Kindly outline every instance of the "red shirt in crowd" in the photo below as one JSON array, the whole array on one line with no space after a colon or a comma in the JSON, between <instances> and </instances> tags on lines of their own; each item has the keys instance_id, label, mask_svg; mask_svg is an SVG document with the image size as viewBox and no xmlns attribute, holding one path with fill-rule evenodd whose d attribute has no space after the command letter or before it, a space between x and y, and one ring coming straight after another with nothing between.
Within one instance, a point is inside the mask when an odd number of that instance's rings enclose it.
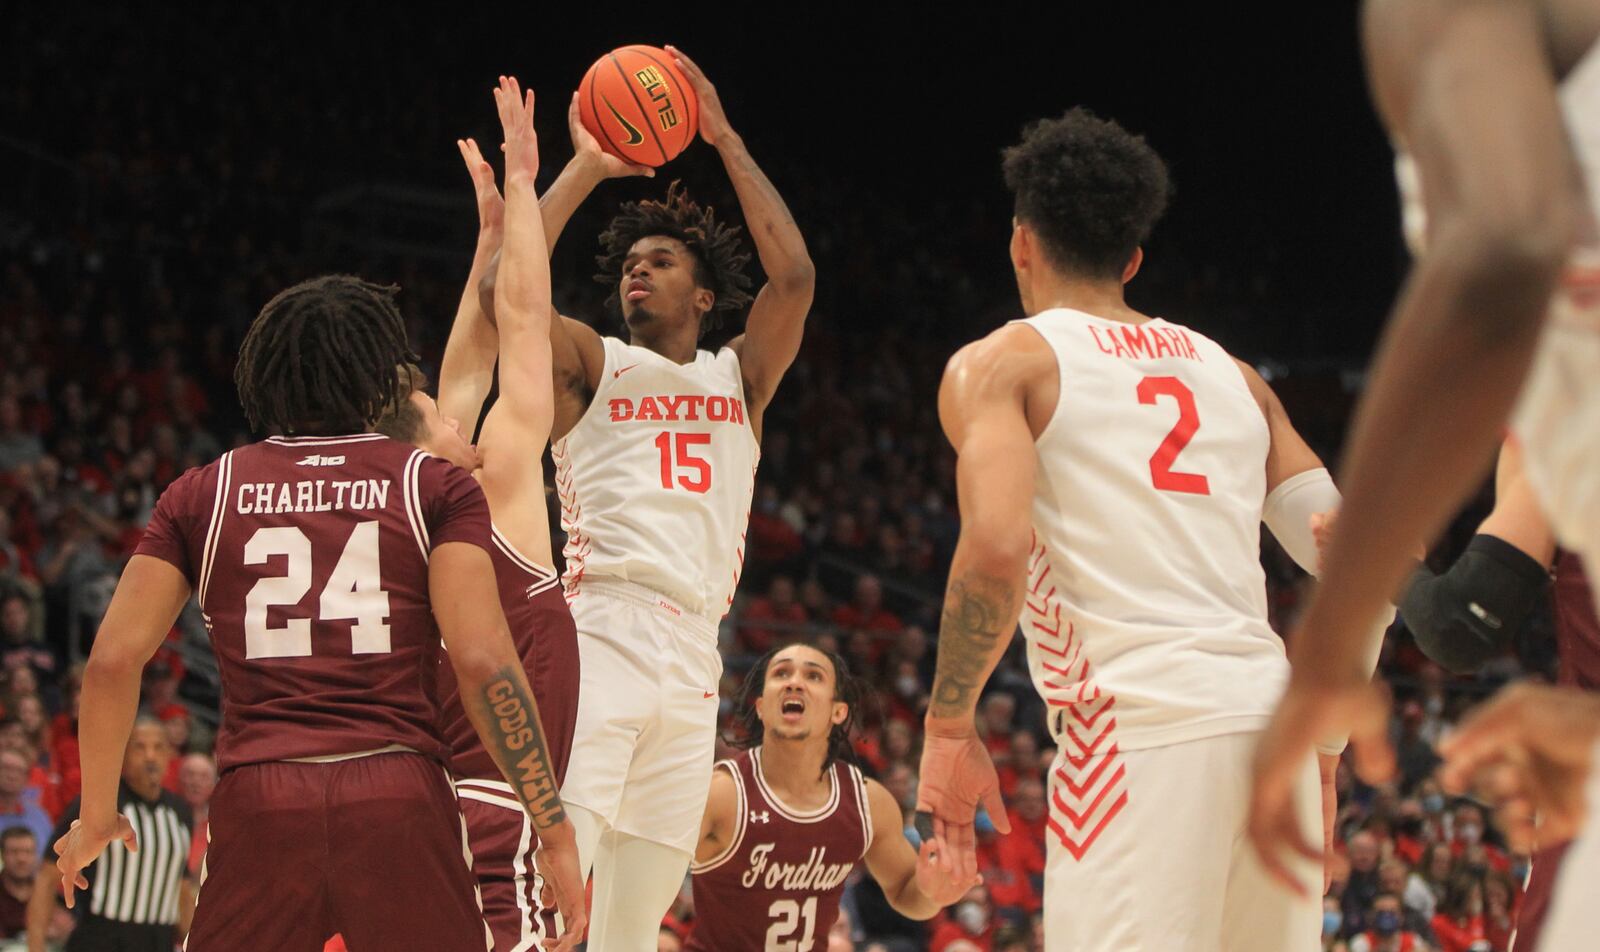
<instances>
[{"instance_id":1,"label":"red shirt in crowd","mask_svg":"<svg viewBox=\"0 0 1600 952\"><path fill-rule=\"evenodd\" d=\"M786 625L804 624L810 620L803 606L797 602L792 602L784 609L777 608L769 598L759 597L751 601L743 615L744 624L740 627L740 634L747 648L754 652L764 653L785 636L793 637L801 632L790 629L775 629L758 624L764 622Z\"/></svg>"},{"instance_id":2,"label":"red shirt in crowd","mask_svg":"<svg viewBox=\"0 0 1600 952\"><path fill-rule=\"evenodd\" d=\"M1481 941L1487 938L1483 916L1479 915L1470 917L1463 922L1442 913L1434 916L1431 925L1439 945L1439 952L1466 952L1474 942Z\"/></svg>"},{"instance_id":3,"label":"red shirt in crowd","mask_svg":"<svg viewBox=\"0 0 1600 952\"><path fill-rule=\"evenodd\" d=\"M996 926L992 921L985 932L978 936L972 936L954 920L946 919L938 925L928 946L929 952L942 952L959 942L969 943L982 952L992 952L992 941Z\"/></svg>"}]
</instances>

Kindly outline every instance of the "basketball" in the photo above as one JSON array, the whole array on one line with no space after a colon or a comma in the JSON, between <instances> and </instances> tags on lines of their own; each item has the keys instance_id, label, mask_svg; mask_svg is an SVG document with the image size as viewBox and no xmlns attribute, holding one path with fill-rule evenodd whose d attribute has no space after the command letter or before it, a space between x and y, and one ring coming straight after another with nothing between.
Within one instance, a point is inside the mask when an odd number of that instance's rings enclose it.
<instances>
[{"instance_id":1,"label":"basketball","mask_svg":"<svg viewBox=\"0 0 1600 952\"><path fill-rule=\"evenodd\" d=\"M635 164L658 167L672 160L688 146L698 131L698 105L692 88L667 52L654 46L636 45L616 49L597 60L586 73L579 87L580 122L595 136L604 151Z\"/></svg>"}]
</instances>

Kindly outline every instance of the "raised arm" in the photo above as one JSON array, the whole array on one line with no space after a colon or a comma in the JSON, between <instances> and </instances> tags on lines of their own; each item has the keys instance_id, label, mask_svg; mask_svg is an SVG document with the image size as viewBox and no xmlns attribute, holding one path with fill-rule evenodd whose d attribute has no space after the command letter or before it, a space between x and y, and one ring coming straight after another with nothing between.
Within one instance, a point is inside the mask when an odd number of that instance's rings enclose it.
<instances>
[{"instance_id":1,"label":"raised arm","mask_svg":"<svg viewBox=\"0 0 1600 952\"><path fill-rule=\"evenodd\" d=\"M535 183L538 166L538 145L532 123L532 91L524 98L515 79L502 77L495 95L504 134L506 160L504 246L495 293L499 346L499 397L485 419L478 446L482 462L481 481L498 525L519 545L533 546L530 556L544 563L550 562L548 519L544 502L544 478L538 456L550 437L554 410L551 326L552 316L550 270Z\"/></svg>"},{"instance_id":2,"label":"raised arm","mask_svg":"<svg viewBox=\"0 0 1600 952\"><path fill-rule=\"evenodd\" d=\"M947 852L940 852L937 841L927 840L915 851L904 833L901 811L893 796L878 782L867 779L868 808L872 819L873 838L864 857L868 872L878 883L892 908L905 917L916 920L929 920L942 909L956 902L972 887L982 882L974 871L963 877L957 874L955 858Z\"/></svg>"},{"instance_id":3,"label":"raised arm","mask_svg":"<svg viewBox=\"0 0 1600 952\"><path fill-rule=\"evenodd\" d=\"M478 289L492 262L499 255L504 229L504 202L496 186L493 169L483 158L475 141L469 138L456 142L474 184L480 226L474 256L441 363L438 385L438 403L441 414L458 420L468 427L475 426L493 380L495 362L499 343L496 328L481 305Z\"/></svg>"},{"instance_id":4,"label":"raised arm","mask_svg":"<svg viewBox=\"0 0 1600 952\"><path fill-rule=\"evenodd\" d=\"M714 86L708 81L703 71L678 48L667 48L697 93L700 111L699 130L702 139L717 149L735 190L767 280L751 307L744 333L731 344L739 354L752 408L764 408L798 353L814 292L815 270L802 235L781 196L750 155L738 134L731 128Z\"/></svg>"},{"instance_id":5,"label":"raised arm","mask_svg":"<svg viewBox=\"0 0 1600 952\"><path fill-rule=\"evenodd\" d=\"M466 542L446 542L435 547L429 561L429 591L434 614L459 684L463 706L492 758L531 818L540 839L539 866L554 889L556 903L566 927L557 949L572 949L584 933L585 905L582 878L578 870L575 835L565 814L534 695L511 639L496 587L493 564L485 550Z\"/></svg>"}]
</instances>

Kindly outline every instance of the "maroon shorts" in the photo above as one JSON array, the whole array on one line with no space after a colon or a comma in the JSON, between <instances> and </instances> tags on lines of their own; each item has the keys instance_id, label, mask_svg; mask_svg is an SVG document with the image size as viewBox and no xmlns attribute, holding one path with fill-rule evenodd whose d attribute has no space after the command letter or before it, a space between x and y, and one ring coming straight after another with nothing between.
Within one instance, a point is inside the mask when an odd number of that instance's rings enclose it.
<instances>
[{"instance_id":1,"label":"maroon shorts","mask_svg":"<svg viewBox=\"0 0 1600 952\"><path fill-rule=\"evenodd\" d=\"M189 952L236 952L247 949L320 952L329 936L341 932L350 952L484 952L488 944L465 851L463 824L451 785L441 765L416 753L388 753L323 764L277 762L248 765L227 772L216 787L210 812L210 837L188 948Z\"/></svg>"},{"instance_id":2,"label":"maroon shorts","mask_svg":"<svg viewBox=\"0 0 1600 952\"><path fill-rule=\"evenodd\" d=\"M542 884L533 860L539 842L528 816L505 782L467 779L457 781L456 790L466 822L484 918L494 936L494 952L526 952L541 949L541 939L559 933L553 914L540 909L539 895Z\"/></svg>"},{"instance_id":3,"label":"maroon shorts","mask_svg":"<svg viewBox=\"0 0 1600 952\"><path fill-rule=\"evenodd\" d=\"M1549 912L1556 882L1568 844L1564 843L1556 846L1538 850L1532 856L1530 872L1518 918L1515 938L1512 949L1516 952L1539 949L1538 941Z\"/></svg>"}]
</instances>

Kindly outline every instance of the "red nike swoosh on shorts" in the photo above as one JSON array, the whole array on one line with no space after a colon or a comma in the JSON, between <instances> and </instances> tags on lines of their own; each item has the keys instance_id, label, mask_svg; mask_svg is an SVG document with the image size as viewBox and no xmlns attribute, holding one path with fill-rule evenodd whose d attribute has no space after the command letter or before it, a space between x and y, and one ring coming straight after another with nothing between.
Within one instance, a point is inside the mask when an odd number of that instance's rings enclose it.
<instances>
[{"instance_id":1,"label":"red nike swoosh on shorts","mask_svg":"<svg viewBox=\"0 0 1600 952\"><path fill-rule=\"evenodd\" d=\"M712 691L708 691L703 693L703 699L708 699L715 696L716 692Z\"/></svg>"},{"instance_id":2,"label":"red nike swoosh on shorts","mask_svg":"<svg viewBox=\"0 0 1600 952\"><path fill-rule=\"evenodd\" d=\"M635 364L614 371L614 379L619 378L624 373L639 365Z\"/></svg>"}]
</instances>

